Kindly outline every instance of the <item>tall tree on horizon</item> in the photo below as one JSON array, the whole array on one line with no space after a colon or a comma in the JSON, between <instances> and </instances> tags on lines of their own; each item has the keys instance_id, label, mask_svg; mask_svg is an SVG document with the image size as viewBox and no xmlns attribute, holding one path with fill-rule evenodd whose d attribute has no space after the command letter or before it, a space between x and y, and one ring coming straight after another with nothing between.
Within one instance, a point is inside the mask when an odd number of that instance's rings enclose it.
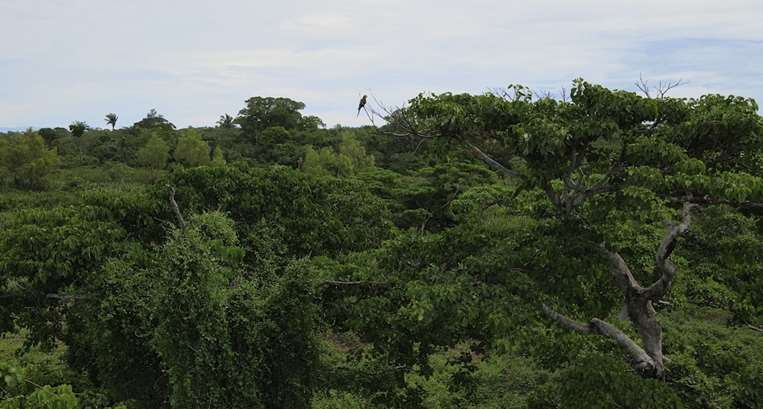
<instances>
[{"instance_id":1,"label":"tall tree on horizon","mask_svg":"<svg viewBox=\"0 0 763 409\"><path fill-rule=\"evenodd\" d=\"M118 119L118 118L117 114L113 113L110 113L106 114L105 119L106 124L111 126L112 127L112 131L115 130L115 126Z\"/></svg>"},{"instance_id":2,"label":"tall tree on horizon","mask_svg":"<svg viewBox=\"0 0 763 409\"><path fill-rule=\"evenodd\" d=\"M83 121L74 121L73 123L69 125L69 129L73 136L77 137L81 137L88 128L89 130L89 125Z\"/></svg>"},{"instance_id":3,"label":"tall tree on horizon","mask_svg":"<svg viewBox=\"0 0 763 409\"><path fill-rule=\"evenodd\" d=\"M228 128L226 129L233 128L234 126L234 118L230 115L226 113L226 114L220 116L218 121L217 122L218 127L223 128Z\"/></svg>"}]
</instances>

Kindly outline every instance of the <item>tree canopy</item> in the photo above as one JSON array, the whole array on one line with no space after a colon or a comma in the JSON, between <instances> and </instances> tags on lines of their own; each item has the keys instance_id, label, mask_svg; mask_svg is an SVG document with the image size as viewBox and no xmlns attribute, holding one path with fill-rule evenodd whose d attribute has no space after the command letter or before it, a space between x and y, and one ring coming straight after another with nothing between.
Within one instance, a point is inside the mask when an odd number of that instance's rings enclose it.
<instances>
[{"instance_id":1,"label":"tree canopy","mask_svg":"<svg viewBox=\"0 0 763 409\"><path fill-rule=\"evenodd\" d=\"M250 97L236 119L226 115L208 127L177 129L154 110L131 127L110 130L50 128L0 136L0 408L134 409L163 408L459 409L530 408L762 408L763 396L763 122L753 99L709 94L698 98L673 98L662 92L641 94L576 80L569 95L554 99L517 85L482 94L422 93L400 108L366 106L378 126L325 128L319 118L303 115L304 103L285 98Z\"/></svg>"}]
</instances>

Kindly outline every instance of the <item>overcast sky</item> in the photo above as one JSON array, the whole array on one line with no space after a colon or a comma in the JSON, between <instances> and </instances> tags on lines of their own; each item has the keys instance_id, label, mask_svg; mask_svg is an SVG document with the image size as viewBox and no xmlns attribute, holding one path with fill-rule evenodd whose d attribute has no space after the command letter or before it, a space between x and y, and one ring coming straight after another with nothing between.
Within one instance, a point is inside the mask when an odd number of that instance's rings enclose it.
<instances>
[{"instance_id":1,"label":"overcast sky","mask_svg":"<svg viewBox=\"0 0 763 409\"><path fill-rule=\"evenodd\" d=\"M236 114L250 96L284 96L306 102L306 113L320 116L328 124L359 125L354 113L359 95L369 92L388 105L399 105L422 91L479 92L517 82L541 90L557 90L578 77L622 89L634 90L633 82L641 75L651 80L680 79L688 82L673 93L678 96L697 96L708 92L749 96L763 103L763 1L759 0L520 1L442 0L265 1L259 0L0 0L0 127L61 126L78 119L103 128L103 114L117 112L120 126L132 125L153 107L179 127L212 125L222 113Z\"/></svg>"}]
</instances>

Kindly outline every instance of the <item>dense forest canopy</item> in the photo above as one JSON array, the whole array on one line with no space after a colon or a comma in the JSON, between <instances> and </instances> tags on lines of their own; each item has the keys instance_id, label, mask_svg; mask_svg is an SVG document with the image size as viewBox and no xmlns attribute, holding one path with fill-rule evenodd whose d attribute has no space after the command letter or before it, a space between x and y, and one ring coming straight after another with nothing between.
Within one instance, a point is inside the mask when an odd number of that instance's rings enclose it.
<instances>
[{"instance_id":1,"label":"dense forest canopy","mask_svg":"<svg viewBox=\"0 0 763 409\"><path fill-rule=\"evenodd\" d=\"M370 102L363 108L371 123L363 128L326 127L320 118L303 115L304 103L287 98L255 96L236 115L222 114L215 127L179 129L155 109L133 125L123 126L117 113L104 114L105 131L76 120L67 126L0 135L0 408L288 408L341 409L366 408L763 408L763 120L753 99L713 94L691 99L613 90L578 79L564 99L539 96L517 84L489 94L420 94L396 110Z\"/></svg>"}]
</instances>

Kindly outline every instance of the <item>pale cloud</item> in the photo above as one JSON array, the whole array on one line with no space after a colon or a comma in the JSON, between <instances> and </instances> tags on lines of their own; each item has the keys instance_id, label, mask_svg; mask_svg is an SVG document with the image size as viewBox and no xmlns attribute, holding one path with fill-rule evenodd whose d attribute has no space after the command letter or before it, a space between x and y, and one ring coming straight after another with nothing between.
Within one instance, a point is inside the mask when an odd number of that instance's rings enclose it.
<instances>
[{"instance_id":1,"label":"pale cloud","mask_svg":"<svg viewBox=\"0 0 763 409\"><path fill-rule=\"evenodd\" d=\"M221 0L214 2L195 0L131 1L105 0L0 0L0 127L65 125L77 118L101 126L103 113L117 111L124 126L133 123L154 106L178 125L211 125L222 112L237 113L247 98L257 95L287 96L307 103L306 113L320 115L327 124L363 124L354 111L359 94L371 93L390 105L398 105L422 91L479 92L510 83L521 83L542 89L559 89L578 76L613 87L631 89L640 73L653 80L682 79L687 82L674 95L697 96L707 92L732 93L763 99L763 31L760 26L763 4L756 0L697 1L679 0L606 1L602 0L550 1L426 0L284 1Z\"/></svg>"},{"instance_id":2,"label":"pale cloud","mask_svg":"<svg viewBox=\"0 0 763 409\"><path fill-rule=\"evenodd\" d=\"M319 35L332 34L344 34L352 32L354 27L350 18L347 16L335 14L319 14L315 15L306 15L295 19L289 19L282 22L282 27L286 30L291 30L300 31L307 34Z\"/></svg>"}]
</instances>

